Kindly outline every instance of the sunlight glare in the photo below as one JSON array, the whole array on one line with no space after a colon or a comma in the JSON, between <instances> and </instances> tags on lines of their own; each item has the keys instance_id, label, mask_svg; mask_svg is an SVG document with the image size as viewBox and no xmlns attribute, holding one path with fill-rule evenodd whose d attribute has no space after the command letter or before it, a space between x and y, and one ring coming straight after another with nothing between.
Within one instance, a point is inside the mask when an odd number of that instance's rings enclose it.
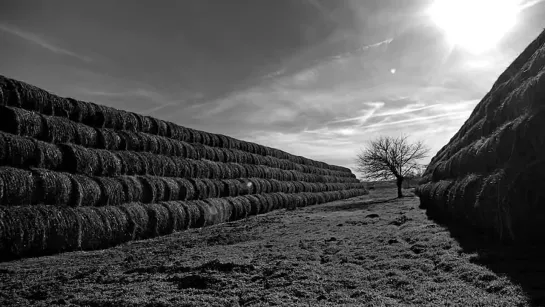
<instances>
[{"instance_id":1,"label":"sunlight glare","mask_svg":"<svg viewBox=\"0 0 545 307\"><path fill-rule=\"evenodd\" d=\"M448 40L452 44L463 48L474 53L481 53L494 47L507 32L515 25L517 14L519 11L519 0L435 0L428 12L431 18L440 28L444 30Z\"/></svg>"}]
</instances>

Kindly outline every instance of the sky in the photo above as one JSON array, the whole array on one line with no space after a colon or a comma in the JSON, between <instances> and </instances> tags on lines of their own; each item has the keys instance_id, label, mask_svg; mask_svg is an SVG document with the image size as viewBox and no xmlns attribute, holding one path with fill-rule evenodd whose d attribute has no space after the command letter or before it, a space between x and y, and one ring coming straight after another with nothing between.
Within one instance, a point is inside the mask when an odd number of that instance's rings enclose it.
<instances>
[{"instance_id":1,"label":"sky","mask_svg":"<svg viewBox=\"0 0 545 307\"><path fill-rule=\"evenodd\" d=\"M430 14L434 0L228 0L165 0L154 3L140 0L99 1L45 1L5 0L0 3L0 74L38 86L59 95L94 102L167 120L183 126L226 135L280 149L295 154L356 170L355 157L369 141L379 136L407 135L412 140L423 140L431 149L429 157L421 162L426 163L458 130L501 73L545 27L545 3L540 0L521 0L516 3L518 13L512 24L496 36L499 27L507 24L501 14L512 10L500 11L495 1L485 0L465 1L465 7L448 8L445 15ZM487 42L486 50L472 51L477 42ZM477 9L472 3L482 1L485 7ZM473 37L473 42L461 42L461 37Z\"/></svg>"}]
</instances>

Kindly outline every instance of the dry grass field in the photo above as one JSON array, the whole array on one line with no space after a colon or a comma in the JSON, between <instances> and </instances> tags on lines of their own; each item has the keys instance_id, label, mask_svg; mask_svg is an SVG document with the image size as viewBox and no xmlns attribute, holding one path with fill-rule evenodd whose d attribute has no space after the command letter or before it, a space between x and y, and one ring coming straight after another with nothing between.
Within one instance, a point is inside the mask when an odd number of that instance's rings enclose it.
<instances>
[{"instance_id":1,"label":"dry grass field","mask_svg":"<svg viewBox=\"0 0 545 307\"><path fill-rule=\"evenodd\" d=\"M67 253L51 256L0 263L0 306L288 306L539 306L545 304L543 278L545 267L536 253L496 246L485 238L452 226L448 229L428 218L411 191L405 191L409 196L403 199L395 199L395 188L383 188L370 191L370 195L288 211L280 210L234 222L194 229L144 241L136 241L105 250Z\"/></svg>"}]
</instances>

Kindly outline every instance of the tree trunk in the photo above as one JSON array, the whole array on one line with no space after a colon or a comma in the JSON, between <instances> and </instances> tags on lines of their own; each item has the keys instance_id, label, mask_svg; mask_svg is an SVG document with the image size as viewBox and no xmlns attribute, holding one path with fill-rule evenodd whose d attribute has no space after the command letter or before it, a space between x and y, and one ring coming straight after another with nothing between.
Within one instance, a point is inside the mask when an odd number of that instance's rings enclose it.
<instances>
[{"instance_id":1,"label":"tree trunk","mask_svg":"<svg viewBox=\"0 0 545 307\"><path fill-rule=\"evenodd\" d=\"M403 197L402 190L402 185L404 178L402 177L397 177L396 183L397 183L398 194L398 198L402 198Z\"/></svg>"}]
</instances>

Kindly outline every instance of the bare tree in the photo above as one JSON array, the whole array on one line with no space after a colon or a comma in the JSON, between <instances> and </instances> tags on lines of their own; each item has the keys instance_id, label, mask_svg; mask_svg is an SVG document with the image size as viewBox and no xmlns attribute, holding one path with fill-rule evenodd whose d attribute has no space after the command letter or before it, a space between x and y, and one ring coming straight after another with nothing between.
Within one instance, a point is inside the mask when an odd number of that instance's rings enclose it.
<instances>
[{"instance_id":1,"label":"bare tree","mask_svg":"<svg viewBox=\"0 0 545 307\"><path fill-rule=\"evenodd\" d=\"M421 166L416 161L426 157L429 152L429 148L425 146L423 142L419 141L412 143L409 141L407 136L401 136L399 137L380 137L369 142L368 146L357 157L356 162L358 171L364 174L366 178L373 180L383 179L386 180L395 178L397 186L399 198L403 197L402 190L402 184L406 176L419 170Z\"/></svg>"}]
</instances>

